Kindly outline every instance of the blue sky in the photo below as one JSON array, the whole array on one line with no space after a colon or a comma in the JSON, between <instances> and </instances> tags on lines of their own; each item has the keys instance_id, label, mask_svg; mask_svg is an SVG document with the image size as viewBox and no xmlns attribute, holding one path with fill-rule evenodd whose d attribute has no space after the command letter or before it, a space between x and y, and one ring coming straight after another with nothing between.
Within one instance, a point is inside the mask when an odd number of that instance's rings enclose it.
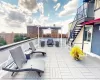
<instances>
[{"instance_id":1,"label":"blue sky","mask_svg":"<svg viewBox=\"0 0 100 80\"><path fill-rule=\"evenodd\" d=\"M70 19L73 19L75 15L77 9L81 4L82 6L82 1L84 0L37 0L36 3L37 1L36 5L37 5L33 10L32 14L30 16L25 14L25 18L29 20L31 19L34 23L34 24L37 23L39 24L40 22L43 26L43 24L50 24L48 23L52 24L57 23L57 24L61 24L63 21L64 23L68 21L66 20L70 21ZM0 0L2 1L11 4L9 5L13 5L17 6L18 10L20 8L18 1L19 0ZM27 7L23 7L23 10L27 9L25 8ZM18 14L17 10L13 10L16 11ZM16 19L14 18L16 17L12 18L12 19ZM12 12L10 11L9 11L10 13ZM29 9L28 11L30 11ZM35 9L35 13L34 11Z\"/></svg>"}]
</instances>

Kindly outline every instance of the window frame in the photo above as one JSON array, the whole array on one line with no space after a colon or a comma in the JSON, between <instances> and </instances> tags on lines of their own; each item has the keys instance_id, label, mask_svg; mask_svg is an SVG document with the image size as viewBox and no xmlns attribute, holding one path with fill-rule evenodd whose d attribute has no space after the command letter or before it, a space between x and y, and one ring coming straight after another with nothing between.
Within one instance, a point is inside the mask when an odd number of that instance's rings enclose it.
<instances>
[{"instance_id":1,"label":"window frame","mask_svg":"<svg viewBox=\"0 0 100 80\"><path fill-rule=\"evenodd\" d=\"M91 42L92 34L92 32L89 38L89 32L88 34L89 29L90 28L91 29L93 27L86 27L85 26L84 34L87 34L85 35L84 36L84 41ZM86 30L87 28L88 30Z\"/></svg>"}]
</instances>

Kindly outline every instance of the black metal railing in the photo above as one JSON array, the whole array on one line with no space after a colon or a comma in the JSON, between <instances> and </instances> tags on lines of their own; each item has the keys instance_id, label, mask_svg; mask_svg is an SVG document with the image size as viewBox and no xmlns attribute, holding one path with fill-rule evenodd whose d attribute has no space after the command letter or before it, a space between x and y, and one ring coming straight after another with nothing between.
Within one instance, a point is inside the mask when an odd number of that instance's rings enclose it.
<instances>
[{"instance_id":1,"label":"black metal railing","mask_svg":"<svg viewBox=\"0 0 100 80\"><path fill-rule=\"evenodd\" d=\"M82 18L87 17L87 9L88 3L83 3L77 10L76 17L75 15L75 20L77 20L77 21L81 19Z\"/></svg>"},{"instance_id":2,"label":"black metal railing","mask_svg":"<svg viewBox=\"0 0 100 80\"><path fill-rule=\"evenodd\" d=\"M74 22L73 20L71 27L72 25L70 32L71 32L70 35L71 33L70 38L71 38L73 39L72 44L73 42L74 41L76 37L73 35L74 31L77 26L79 20L80 21L82 19L86 18L87 16L87 8L88 4L87 3L83 3L77 10L76 17L75 15Z\"/></svg>"}]
</instances>

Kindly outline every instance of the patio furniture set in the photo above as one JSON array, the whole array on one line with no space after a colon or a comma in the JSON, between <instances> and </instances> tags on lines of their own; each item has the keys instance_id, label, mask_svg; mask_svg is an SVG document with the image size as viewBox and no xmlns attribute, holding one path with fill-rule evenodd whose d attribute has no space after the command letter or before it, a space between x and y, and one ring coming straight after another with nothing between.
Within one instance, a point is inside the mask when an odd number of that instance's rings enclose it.
<instances>
[{"instance_id":1,"label":"patio furniture set","mask_svg":"<svg viewBox=\"0 0 100 80\"><path fill-rule=\"evenodd\" d=\"M50 47L51 45L51 48L54 44L56 47L59 47L59 41L55 41L51 38L50 37L47 41L47 46ZM41 41L41 47L44 47L46 42L45 41Z\"/></svg>"},{"instance_id":2,"label":"patio furniture set","mask_svg":"<svg viewBox=\"0 0 100 80\"><path fill-rule=\"evenodd\" d=\"M3 70L12 72L12 75L10 76L13 76L15 72L30 71L36 71L40 77L42 72L43 73L44 73L45 63L43 60L34 59L30 59L30 55L34 54L35 53L42 53L43 56L47 55L46 54L45 50L44 52L43 49L36 49L32 41L31 43L30 41L29 46L30 44L30 48L24 52L22 50L21 46L19 46L16 48L9 50L10 53L13 59L14 60L2 67Z\"/></svg>"}]
</instances>

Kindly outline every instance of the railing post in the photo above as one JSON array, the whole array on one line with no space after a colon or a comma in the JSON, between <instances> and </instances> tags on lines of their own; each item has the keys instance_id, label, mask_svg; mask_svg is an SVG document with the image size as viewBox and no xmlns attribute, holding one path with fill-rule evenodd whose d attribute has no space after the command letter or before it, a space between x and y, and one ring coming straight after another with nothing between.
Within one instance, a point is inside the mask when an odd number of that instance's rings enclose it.
<instances>
[{"instance_id":1,"label":"railing post","mask_svg":"<svg viewBox=\"0 0 100 80\"><path fill-rule=\"evenodd\" d=\"M38 48L39 46L39 40L40 42L39 33L39 25L38 28Z\"/></svg>"},{"instance_id":2,"label":"railing post","mask_svg":"<svg viewBox=\"0 0 100 80\"><path fill-rule=\"evenodd\" d=\"M84 49L84 37L85 25L83 27L83 35L82 46L82 52Z\"/></svg>"},{"instance_id":3,"label":"railing post","mask_svg":"<svg viewBox=\"0 0 100 80\"><path fill-rule=\"evenodd\" d=\"M62 46L62 26L61 28L61 48Z\"/></svg>"}]
</instances>

